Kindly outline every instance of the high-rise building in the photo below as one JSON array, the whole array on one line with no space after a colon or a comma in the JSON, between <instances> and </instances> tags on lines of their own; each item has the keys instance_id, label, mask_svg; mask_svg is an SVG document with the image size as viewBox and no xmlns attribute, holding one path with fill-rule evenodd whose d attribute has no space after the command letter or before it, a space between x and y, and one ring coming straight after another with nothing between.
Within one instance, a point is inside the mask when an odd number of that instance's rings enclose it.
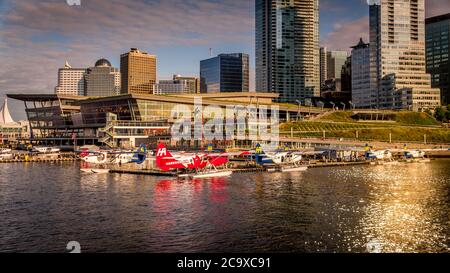
<instances>
[{"instance_id":1,"label":"high-rise building","mask_svg":"<svg viewBox=\"0 0 450 273\"><path fill-rule=\"evenodd\" d=\"M85 95L85 81L84 76L86 72L86 68L72 68L66 60L64 68L60 68L58 72L58 83L55 89L55 93L60 95L83 96Z\"/></svg>"},{"instance_id":2,"label":"high-rise building","mask_svg":"<svg viewBox=\"0 0 450 273\"><path fill-rule=\"evenodd\" d=\"M344 65L342 67L340 79L341 79L341 85L342 91L352 92L352 58L353 57L349 56L346 61Z\"/></svg>"},{"instance_id":3,"label":"high-rise building","mask_svg":"<svg viewBox=\"0 0 450 273\"><path fill-rule=\"evenodd\" d=\"M200 93L200 78L196 77L189 77L178 75L174 75L173 78L173 80L180 80L187 81L189 85L189 93Z\"/></svg>"},{"instance_id":4,"label":"high-rise building","mask_svg":"<svg viewBox=\"0 0 450 273\"><path fill-rule=\"evenodd\" d=\"M142 94L153 94L153 87L156 82L156 74L157 60L156 56L141 51L136 48L132 48L129 52L121 55L120 63L121 77L121 93L125 94L129 93Z\"/></svg>"},{"instance_id":5,"label":"high-rise building","mask_svg":"<svg viewBox=\"0 0 450 273\"><path fill-rule=\"evenodd\" d=\"M320 50L320 86L323 86L325 82L327 79L328 72L327 71L327 48L325 47L321 47Z\"/></svg>"},{"instance_id":6,"label":"high-rise building","mask_svg":"<svg viewBox=\"0 0 450 273\"><path fill-rule=\"evenodd\" d=\"M352 100L354 107L359 108L371 108L371 107L376 99L377 98L372 96L370 81L370 48L369 44L365 43L362 38L361 38L358 44L352 47L351 62L351 70Z\"/></svg>"},{"instance_id":7,"label":"high-rise building","mask_svg":"<svg viewBox=\"0 0 450 273\"><path fill-rule=\"evenodd\" d=\"M374 107L386 109L410 109L416 111L435 108L440 105L440 90L431 87L431 76L426 73L425 60L425 5L424 0L381 0L379 4L371 5L370 10L371 87L376 95L376 103Z\"/></svg>"},{"instance_id":8,"label":"high-rise building","mask_svg":"<svg viewBox=\"0 0 450 273\"><path fill-rule=\"evenodd\" d=\"M160 80L158 84L155 84L154 89L154 94L164 95L165 94L192 94L199 93L199 79L195 77L183 77L179 75L174 75L172 80Z\"/></svg>"},{"instance_id":9,"label":"high-rise building","mask_svg":"<svg viewBox=\"0 0 450 273\"><path fill-rule=\"evenodd\" d=\"M319 38L319 11L318 0L255 0L256 36L256 91L267 91L279 93L278 101L294 103L298 100L306 101L305 99L320 95L320 61Z\"/></svg>"},{"instance_id":10,"label":"high-rise building","mask_svg":"<svg viewBox=\"0 0 450 273\"><path fill-rule=\"evenodd\" d=\"M339 92L343 91L341 81L341 79L337 79L333 78L331 79L329 79L325 80L325 81L321 88L321 95L323 98L324 93L332 91L333 92Z\"/></svg>"},{"instance_id":11,"label":"high-rise building","mask_svg":"<svg viewBox=\"0 0 450 273\"><path fill-rule=\"evenodd\" d=\"M426 56L427 72L431 74L432 78L432 87L441 89L441 98L444 105L450 105L450 63L449 59L450 49L450 13L426 19Z\"/></svg>"},{"instance_id":12,"label":"high-rise building","mask_svg":"<svg viewBox=\"0 0 450 273\"><path fill-rule=\"evenodd\" d=\"M116 68L112 67L110 62L105 59L101 59L96 62L95 67L88 68L85 76L86 92L86 96L95 97L112 96L120 94L121 76L120 71Z\"/></svg>"},{"instance_id":13,"label":"high-rise building","mask_svg":"<svg viewBox=\"0 0 450 273\"><path fill-rule=\"evenodd\" d=\"M341 74L342 68L347 60L349 54L345 51L328 51L327 54L327 79L339 79L341 78Z\"/></svg>"},{"instance_id":14,"label":"high-rise building","mask_svg":"<svg viewBox=\"0 0 450 273\"><path fill-rule=\"evenodd\" d=\"M249 92L249 58L248 54L238 53L231 54L221 54L216 57L200 61L200 78L201 82L200 87L202 93L234 92Z\"/></svg>"}]
</instances>

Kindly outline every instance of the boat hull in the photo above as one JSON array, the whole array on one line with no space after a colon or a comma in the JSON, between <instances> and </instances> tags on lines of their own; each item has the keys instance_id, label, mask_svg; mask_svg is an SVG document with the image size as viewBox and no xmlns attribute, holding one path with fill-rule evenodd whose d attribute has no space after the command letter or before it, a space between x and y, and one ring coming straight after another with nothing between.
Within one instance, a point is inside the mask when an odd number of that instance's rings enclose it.
<instances>
[{"instance_id":1,"label":"boat hull","mask_svg":"<svg viewBox=\"0 0 450 273\"><path fill-rule=\"evenodd\" d=\"M420 163L429 163L432 161L429 159L422 159L417 161Z\"/></svg>"},{"instance_id":2,"label":"boat hull","mask_svg":"<svg viewBox=\"0 0 450 273\"><path fill-rule=\"evenodd\" d=\"M282 168L281 171L285 173L288 172L300 172L305 171L309 168L306 166L302 166L300 167L286 168Z\"/></svg>"},{"instance_id":3,"label":"boat hull","mask_svg":"<svg viewBox=\"0 0 450 273\"><path fill-rule=\"evenodd\" d=\"M390 161L386 162L383 162L383 165L397 165L400 163L397 161Z\"/></svg>"},{"instance_id":4,"label":"boat hull","mask_svg":"<svg viewBox=\"0 0 450 273\"><path fill-rule=\"evenodd\" d=\"M226 177L231 176L233 172L231 171L220 171L216 172L204 173L194 174L189 177L196 178L207 178L222 177Z\"/></svg>"},{"instance_id":5,"label":"boat hull","mask_svg":"<svg viewBox=\"0 0 450 273\"><path fill-rule=\"evenodd\" d=\"M13 159L14 156L11 154L0 154L0 160L9 160Z\"/></svg>"},{"instance_id":6,"label":"boat hull","mask_svg":"<svg viewBox=\"0 0 450 273\"><path fill-rule=\"evenodd\" d=\"M83 173L96 174L106 174L110 172L110 170L108 169L80 169Z\"/></svg>"}]
</instances>

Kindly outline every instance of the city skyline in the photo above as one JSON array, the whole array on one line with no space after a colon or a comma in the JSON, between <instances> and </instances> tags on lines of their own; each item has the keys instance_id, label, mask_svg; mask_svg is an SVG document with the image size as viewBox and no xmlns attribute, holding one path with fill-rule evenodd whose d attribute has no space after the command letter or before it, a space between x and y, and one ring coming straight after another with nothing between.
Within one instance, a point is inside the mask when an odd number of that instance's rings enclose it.
<instances>
[{"instance_id":1,"label":"city skyline","mask_svg":"<svg viewBox=\"0 0 450 273\"><path fill-rule=\"evenodd\" d=\"M323 268L322 263L312 262L310 256L331 253L365 257L384 254L450 254L450 0L0 0L0 164L2 168L0 176L0 254L31 253L49 254L114 253L144 253L147 267L189 272L246 271L277 272L302 266L302 260ZM332 268L350 265L337 256L341 263L325 262ZM117 268L118 261L98 261ZM402 268L407 263L397 259Z\"/></svg>"},{"instance_id":2,"label":"city skyline","mask_svg":"<svg viewBox=\"0 0 450 273\"><path fill-rule=\"evenodd\" d=\"M47 0L38 2L27 0L13 1L7 0L0 2L0 59L4 65L0 68L0 96L3 97L7 92L52 93L57 81L57 71L67 59L74 67L89 67L100 58L105 58L111 61L114 67L119 67L120 54L127 51L131 47L136 47L158 56L158 79L170 79L173 73L196 77L199 73L199 61L209 57L209 48L213 48L213 56L220 53L241 52L250 54L250 89L255 90L254 29L254 1L177 1L173 0L157 1L138 1L102 0L82 1L82 6L68 6L63 0ZM348 50L361 36L368 41L368 7L365 0L344 1L340 0L321 0L320 5L320 23L321 45L333 50ZM427 0L427 17L442 14L450 11L450 3L433 0ZM13 111L14 116L21 112Z\"/></svg>"}]
</instances>

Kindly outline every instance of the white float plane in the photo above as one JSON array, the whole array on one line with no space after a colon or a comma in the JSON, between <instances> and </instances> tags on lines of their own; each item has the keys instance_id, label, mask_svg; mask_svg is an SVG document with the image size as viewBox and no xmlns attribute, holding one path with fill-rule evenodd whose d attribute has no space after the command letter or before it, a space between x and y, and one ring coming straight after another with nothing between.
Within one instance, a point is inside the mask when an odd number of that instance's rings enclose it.
<instances>
[{"instance_id":1,"label":"white float plane","mask_svg":"<svg viewBox=\"0 0 450 273\"><path fill-rule=\"evenodd\" d=\"M0 150L0 160L8 160L13 158L12 149L9 149L3 148L1 149Z\"/></svg>"},{"instance_id":2,"label":"white float plane","mask_svg":"<svg viewBox=\"0 0 450 273\"><path fill-rule=\"evenodd\" d=\"M366 159L386 160L392 160L392 152L388 150L380 150L376 151L367 151L365 155Z\"/></svg>"},{"instance_id":3,"label":"white float plane","mask_svg":"<svg viewBox=\"0 0 450 273\"><path fill-rule=\"evenodd\" d=\"M320 155L324 153L323 151L284 151L280 150L272 152L264 152L260 144L258 144L256 148L255 155L254 154L256 163L262 166L272 164L274 164L279 167L282 172L292 172L303 171L307 170L308 166L301 166L300 164L302 161L304 156L309 155Z\"/></svg>"},{"instance_id":4,"label":"white float plane","mask_svg":"<svg viewBox=\"0 0 450 273\"><path fill-rule=\"evenodd\" d=\"M59 153L60 151L60 149L59 148L45 147L33 147L33 152L35 152L43 154L48 154Z\"/></svg>"},{"instance_id":5,"label":"white float plane","mask_svg":"<svg viewBox=\"0 0 450 273\"><path fill-rule=\"evenodd\" d=\"M137 151L133 152L111 151L80 151L80 157L84 162L96 165L115 164L131 164L129 163L142 164L146 160L147 156L147 150L145 144L142 144Z\"/></svg>"}]
</instances>

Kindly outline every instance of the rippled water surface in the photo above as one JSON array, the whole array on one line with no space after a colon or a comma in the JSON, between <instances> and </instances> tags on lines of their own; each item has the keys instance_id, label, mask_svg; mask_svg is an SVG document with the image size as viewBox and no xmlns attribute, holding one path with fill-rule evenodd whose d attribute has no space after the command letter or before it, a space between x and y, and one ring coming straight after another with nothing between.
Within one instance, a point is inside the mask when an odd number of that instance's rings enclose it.
<instances>
[{"instance_id":1,"label":"rippled water surface","mask_svg":"<svg viewBox=\"0 0 450 273\"><path fill-rule=\"evenodd\" d=\"M68 241L79 241L83 252L367 252L367 242L374 243L386 252L449 252L450 220L450 160L439 160L426 164L404 164L396 166L359 166L311 169L303 173L285 174L234 174L229 178L197 180L115 174L91 175L81 174L76 163L52 164L0 164L0 252L65 252Z\"/></svg>"}]
</instances>

